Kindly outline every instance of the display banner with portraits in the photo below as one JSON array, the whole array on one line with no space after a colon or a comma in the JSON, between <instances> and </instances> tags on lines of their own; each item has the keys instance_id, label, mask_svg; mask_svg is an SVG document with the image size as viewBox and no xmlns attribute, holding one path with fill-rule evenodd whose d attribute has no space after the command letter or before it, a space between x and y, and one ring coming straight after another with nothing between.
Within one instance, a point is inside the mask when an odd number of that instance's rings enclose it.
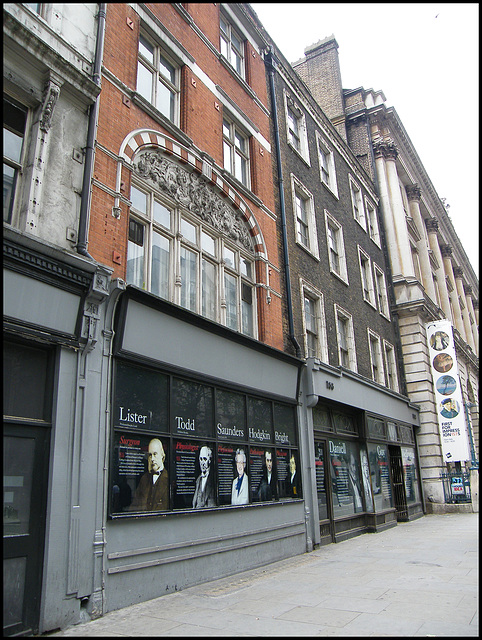
<instances>
[{"instance_id":1,"label":"display banner with portraits","mask_svg":"<svg viewBox=\"0 0 482 640\"><path fill-rule=\"evenodd\" d=\"M200 509L242 505L302 497L297 441L296 413L295 406L189 379L119 358L115 360L112 413L112 466L110 474L110 513L112 517L163 511Z\"/></svg>"},{"instance_id":2,"label":"display banner with portraits","mask_svg":"<svg viewBox=\"0 0 482 640\"><path fill-rule=\"evenodd\" d=\"M463 400L458 371L452 324L446 319L425 324L434 387L438 422L440 433L443 457L446 462L466 461L470 459L469 446Z\"/></svg>"}]
</instances>

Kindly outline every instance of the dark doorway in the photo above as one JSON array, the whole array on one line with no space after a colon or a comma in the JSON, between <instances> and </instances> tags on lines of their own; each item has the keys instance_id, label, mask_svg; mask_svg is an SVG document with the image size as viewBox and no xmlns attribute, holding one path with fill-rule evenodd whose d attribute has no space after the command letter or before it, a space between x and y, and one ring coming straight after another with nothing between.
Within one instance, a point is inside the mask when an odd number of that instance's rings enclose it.
<instances>
[{"instance_id":1,"label":"dark doorway","mask_svg":"<svg viewBox=\"0 0 482 640\"><path fill-rule=\"evenodd\" d=\"M390 467L396 512L397 521L408 521L408 511L406 497L404 476L401 450L399 446L389 446Z\"/></svg>"},{"instance_id":2,"label":"dark doorway","mask_svg":"<svg viewBox=\"0 0 482 640\"><path fill-rule=\"evenodd\" d=\"M52 384L51 367L52 359L49 351L17 343L4 343L4 430L3 441L4 497L3 520L4 572L3 589L4 593L3 626L4 636L32 635L38 632L43 562L49 455Z\"/></svg>"},{"instance_id":3,"label":"dark doorway","mask_svg":"<svg viewBox=\"0 0 482 640\"><path fill-rule=\"evenodd\" d=\"M326 440L315 440L315 467L317 495L320 526L320 544L323 545L335 542L335 538L332 503L332 495L331 478L329 464L329 457L327 453L327 445Z\"/></svg>"}]
</instances>

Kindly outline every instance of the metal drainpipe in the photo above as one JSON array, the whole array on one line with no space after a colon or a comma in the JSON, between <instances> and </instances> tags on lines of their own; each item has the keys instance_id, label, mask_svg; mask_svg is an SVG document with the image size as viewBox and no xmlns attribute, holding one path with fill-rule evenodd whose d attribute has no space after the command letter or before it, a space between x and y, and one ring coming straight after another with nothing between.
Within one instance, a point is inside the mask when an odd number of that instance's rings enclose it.
<instances>
[{"instance_id":1,"label":"metal drainpipe","mask_svg":"<svg viewBox=\"0 0 482 640\"><path fill-rule=\"evenodd\" d=\"M78 253L92 260L92 256L87 251L87 239L89 223L89 216L91 197L91 183L92 179L95 149L94 147L96 135L97 119L99 107L99 94L94 103L90 108L85 156L85 160L81 198L81 203L79 219L78 238L76 249ZM101 73L104 44L106 12L106 3L99 3L97 35L95 56L94 61L93 80L97 86L101 86Z\"/></svg>"},{"instance_id":2,"label":"metal drainpipe","mask_svg":"<svg viewBox=\"0 0 482 640\"><path fill-rule=\"evenodd\" d=\"M284 194L284 186L281 159L277 109L274 79L274 75L275 71L272 48L269 47L265 60L268 72L272 107L277 165L277 170L279 187L281 220L282 228L282 238L284 262L287 297L289 332L289 337L295 349L297 358L301 358L301 348L295 336L294 332L293 311L289 261L288 243L286 227L286 218Z\"/></svg>"}]
</instances>

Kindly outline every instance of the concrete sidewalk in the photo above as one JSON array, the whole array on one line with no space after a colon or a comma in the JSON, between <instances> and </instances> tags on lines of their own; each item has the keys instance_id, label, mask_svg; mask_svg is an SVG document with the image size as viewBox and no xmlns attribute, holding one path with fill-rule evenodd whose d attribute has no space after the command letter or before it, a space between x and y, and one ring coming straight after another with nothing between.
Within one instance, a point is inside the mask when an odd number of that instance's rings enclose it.
<instances>
[{"instance_id":1,"label":"concrete sidewalk","mask_svg":"<svg viewBox=\"0 0 482 640\"><path fill-rule=\"evenodd\" d=\"M99 636L126 637L149 636L334 636L478 636L478 514L429 515L378 534L367 534L280 562L190 588L107 614L102 618L49 635L53 637L68 636L94 637Z\"/></svg>"}]
</instances>

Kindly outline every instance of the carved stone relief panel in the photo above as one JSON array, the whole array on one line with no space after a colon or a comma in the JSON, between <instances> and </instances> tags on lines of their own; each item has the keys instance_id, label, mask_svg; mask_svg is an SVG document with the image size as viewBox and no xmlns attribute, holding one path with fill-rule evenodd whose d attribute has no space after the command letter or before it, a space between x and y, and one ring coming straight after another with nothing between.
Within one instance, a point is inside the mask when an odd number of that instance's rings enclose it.
<instances>
[{"instance_id":1,"label":"carved stone relief panel","mask_svg":"<svg viewBox=\"0 0 482 640\"><path fill-rule=\"evenodd\" d=\"M201 177L189 171L163 156L161 152L149 150L141 153L135 158L133 165L134 170L137 175L171 198L180 206L209 224L220 233L223 234L249 251L254 253L254 243L246 221L242 215L233 207L212 187Z\"/></svg>"}]
</instances>

